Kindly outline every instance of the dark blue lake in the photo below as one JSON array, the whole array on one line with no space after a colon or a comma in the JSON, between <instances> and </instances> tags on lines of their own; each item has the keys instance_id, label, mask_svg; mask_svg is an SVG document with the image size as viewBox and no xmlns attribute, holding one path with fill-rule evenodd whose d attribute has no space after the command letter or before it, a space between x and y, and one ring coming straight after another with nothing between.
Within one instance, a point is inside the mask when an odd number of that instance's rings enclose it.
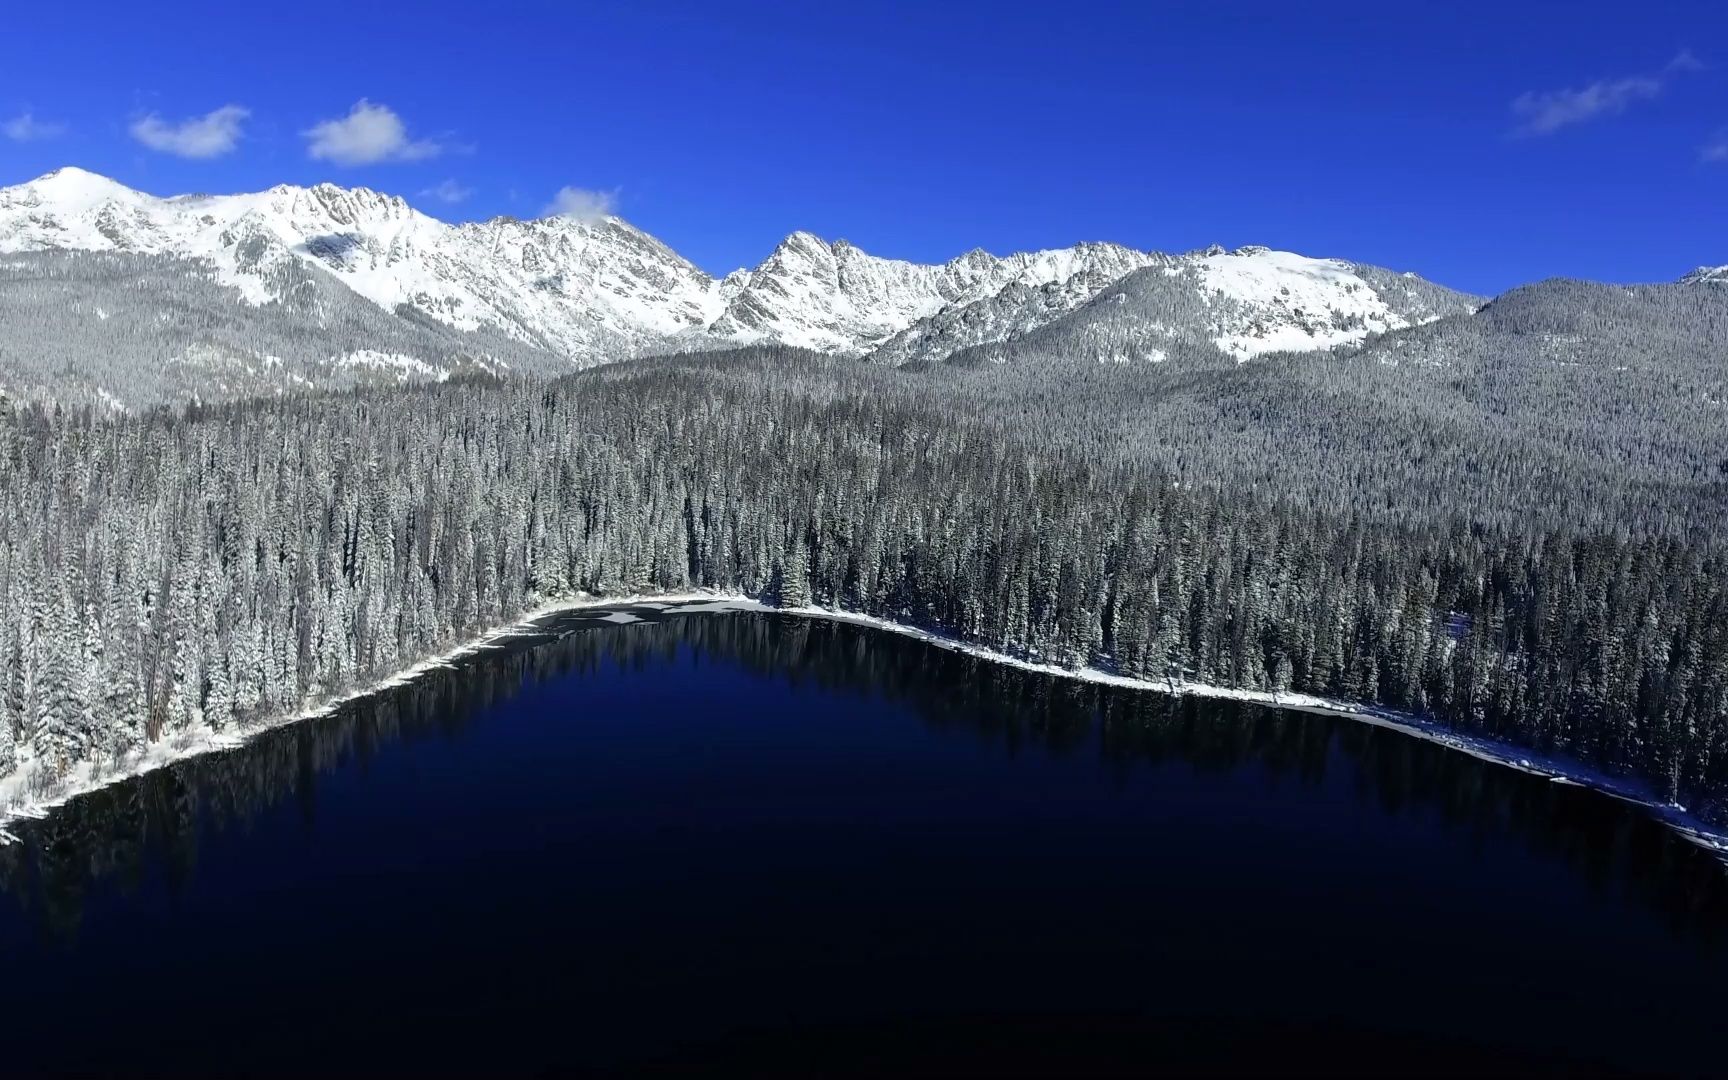
<instances>
[{"instance_id":1,"label":"dark blue lake","mask_svg":"<svg viewBox=\"0 0 1728 1080\"><path fill-rule=\"evenodd\" d=\"M1548 782L1348 719L1105 688L1004 668L883 632L778 614L632 610L644 620L623 626L586 612L553 619L546 632L339 711L96 793L17 830L23 842L0 850L0 1001L7 1075L115 1073L215 1075L630 1073L1136 1075L1152 1071L1446 1073L1477 1069L1718 1072L1728 960L1728 873L1720 861L1608 796Z\"/></svg>"}]
</instances>

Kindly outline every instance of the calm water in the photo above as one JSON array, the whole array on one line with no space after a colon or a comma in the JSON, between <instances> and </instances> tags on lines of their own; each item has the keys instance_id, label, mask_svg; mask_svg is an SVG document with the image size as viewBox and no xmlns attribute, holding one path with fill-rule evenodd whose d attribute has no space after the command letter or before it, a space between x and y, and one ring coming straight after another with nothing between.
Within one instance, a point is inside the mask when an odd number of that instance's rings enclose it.
<instances>
[{"instance_id":1,"label":"calm water","mask_svg":"<svg viewBox=\"0 0 1728 1080\"><path fill-rule=\"evenodd\" d=\"M633 626L569 615L538 639L319 720L101 792L20 830L24 843L0 851L0 1071L324 1075L731 1069L797 1075L915 1072L1076 1075L1150 1070L1453 1071L1469 1067L1716 1071L1728 966L1728 870L1624 805L1345 720L1111 690L1004 669L881 632L773 615L644 612Z\"/></svg>"}]
</instances>

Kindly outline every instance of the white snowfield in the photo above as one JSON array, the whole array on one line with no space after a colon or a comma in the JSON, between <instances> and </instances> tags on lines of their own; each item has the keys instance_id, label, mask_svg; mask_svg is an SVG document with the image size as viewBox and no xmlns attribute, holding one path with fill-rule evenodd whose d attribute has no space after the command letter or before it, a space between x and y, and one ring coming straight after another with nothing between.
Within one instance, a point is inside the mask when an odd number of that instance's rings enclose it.
<instances>
[{"instance_id":1,"label":"white snowfield","mask_svg":"<svg viewBox=\"0 0 1728 1080\"><path fill-rule=\"evenodd\" d=\"M14 773L0 780L0 847L18 840L6 827L22 820L38 819L75 797L196 755L235 749L256 735L288 724L327 715L344 704L406 684L462 656L499 647L506 638L535 634L539 621L563 612L588 609L606 612L597 621L624 626L641 620L629 608L702 614L778 611L801 617L856 624L921 640L931 645L1024 670L1134 690L1249 702L1296 710L1336 715L1395 731L1561 784L1587 787L1638 806L1694 844L1714 853L1728 866L1728 832L1707 825L1679 805L1661 801L1640 783L1611 777L1573 762L1545 757L1507 743L1453 731L1411 715L1303 694L1241 690L1176 680L1143 680L1091 668L1068 668L1007 655L934 632L874 616L821 607L776 608L744 595L698 592L552 601L450 652L421 661L386 679L293 715L255 722L239 732L190 731L148 746L115 763L84 763L49 785L22 760Z\"/></svg>"},{"instance_id":2,"label":"white snowfield","mask_svg":"<svg viewBox=\"0 0 1728 1080\"><path fill-rule=\"evenodd\" d=\"M653 237L615 216L447 223L415 210L403 199L360 187L282 185L252 194L153 196L69 166L0 192L0 253L57 250L133 253L200 260L247 304L269 305L293 286L287 270L309 267L324 271L389 313L409 308L460 330L490 329L586 365L676 349L773 342L842 355L862 355L900 335L896 356L905 359L1001 339L1060 317L1136 270L1157 266L1174 275L1195 268L1207 293L1233 301L1231 318L1210 328L1217 346L1242 359L1273 350L1318 350L1423 319L1393 304L1348 263L1256 247L1166 255L1101 242L1000 257L978 249L938 265L875 257L850 244L795 231L756 267L715 279ZM940 333L918 330L949 314ZM1001 300L985 321L981 304Z\"/></svg>"},{"instance_id":3,"label":"white snowfield","mask_svg":"<svg viewBox=\"0 0 1728 1080\"><path fill-rule=\"evenodd\" d=\"M1260 312L1274 315L1255 330L1226 327L1214 343L1240 361L1270 351L1302 351L1329 348L1429 320L1425 315L1412 320L1397 312L1344 261L1311 258L1262 248L1245 248L1238 251L1203 255L1197 261L1205 288ZM1337 327L1341 318L1354 324L1347 329Z\"/></svg>"}]
</instances>

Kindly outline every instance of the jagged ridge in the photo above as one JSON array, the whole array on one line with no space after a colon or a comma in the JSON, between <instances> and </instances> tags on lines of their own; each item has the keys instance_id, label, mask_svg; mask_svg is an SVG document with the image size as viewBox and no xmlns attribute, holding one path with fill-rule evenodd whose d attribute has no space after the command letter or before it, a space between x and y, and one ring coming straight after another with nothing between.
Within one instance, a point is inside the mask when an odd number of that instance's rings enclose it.
<instances>
[{"instance_id":1,"label":"jagged ridge","mask_svg":"<svg viewBox=\"0 0 1728 1080\"><path fill-rule=\"evenodd\" d=\"M279 186L253 194L155 197L74 167L0 191L0 252L79 251L197 260L248 306L287 305L311 267L390 314L500 340L582 367L662 351L762 343L790 345L896 365L946 359L965 350L1027 339L1052 323L1079 316L1130 275L1157 275L1161 292L1181 294L1168 308L1188 313L1174 335L1210 344L1239 360L1269 351L1323 348L1474 307L1476 299L1389 271L1257 248L1164 255L1101 242L999 257L978 249L936 266L873 256L842 240L830 243L804 231L791 234L758 266L715 279L648 234L617 217L513 219L451 225L417 211L400 198L363 188ZM1158 358L1150 344L1112 356Z\"/></svg>"}]
</instances>

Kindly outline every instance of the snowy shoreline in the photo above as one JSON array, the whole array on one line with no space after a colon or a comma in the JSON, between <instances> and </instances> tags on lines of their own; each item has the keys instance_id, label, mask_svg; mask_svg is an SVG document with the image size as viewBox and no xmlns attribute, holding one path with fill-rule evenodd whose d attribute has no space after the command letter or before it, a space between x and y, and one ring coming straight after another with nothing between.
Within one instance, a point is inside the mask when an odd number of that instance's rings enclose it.
<instances>
[{"instance_id":1,"label":"snowy shoreline","mask_svg":"<svg viewBox=\"0 0 1728 1080\"><path fill-rule=\"evenodd\" d=\"M1014 657L922 628L845 610L808 606L782 609L739 594L694 591L678 593L586 598L546 603L449 651L421 661L393 675L300 712L257 722L238 732L189 731L128 754L118 763L82 764L38 796L28 794L35 776L21 772L0 779L0 847L18 839L6 827L18 821L45 818L49 811L77 797L199 755L234 749L263 733L328 714L346 704L408 684L431 670L450 667L455 660L484 650L501 639L532 634L548 619L572 611L636 607L665 610L676 605L688 613L771 612L862 626L913 638L941 648L1027 671L1125 689L1235 701L1347 718L1398 732L1558 783L1585 787L1636 805L1689 841L1728 861L1728 831L1709 826L1678 805L1662 802L1636 781L1617 779L1577 763L1546 756L1501 741L1461 733L1404 713L1305 694L1233 689L1197 683L1144 680L1090 668L1075 669Z\"/></svg>"},{"instance_id":2,"label":"snowy shoreline","mask_svg":"<svg viewBox=\"0 0 1728 1080\"><path fill-rule=\"evenodd\" d=\"M257 720L237 730L218 732L207 728L184 731L124 755L119 761L85 762L48 784L46 791L32 793L31 789L39 783L37 773L23 767L0 779L0 847L18 840L7 828L19 821L45 818L50 811L73 799L193 757L234 749L269 731L324 716L349 703L409 684L434 669L451 667L453 660L482 651L501 639L530 633L540 621L565 612L656 603L666 604L722 600L734 603L743 597L694 591L681 593L552 601L537 607L446 652L422 660L394 674L295 713Z\"/></svg>"},{"instance_id":3,"label":"snowy shoreline","mask_svg":"<svg viewBox=\"0 0 1728 1080\"><path fill-rule=\"evenodd\" d=\"M1636 805L1686 839L1728 862L1728 830L1709 825L1676 804L1663 802L1637 781L1612 777L1580 763L1540 754L1510 743L1462 733L1411 714L1300 693L1244 690L1187 682L1170 683L1123 676L1093 668L1073 669L1018 658L924 629L872 616L821 607L777 608L747 600L735 603L738 610L772 611L859 625L911 637L938 647L1028 671L1116 687L1164 694L1238 701L1289 710L1342 717L1385 728L1557 783L1583 787Z\"/></svg>"}]
</instances>

